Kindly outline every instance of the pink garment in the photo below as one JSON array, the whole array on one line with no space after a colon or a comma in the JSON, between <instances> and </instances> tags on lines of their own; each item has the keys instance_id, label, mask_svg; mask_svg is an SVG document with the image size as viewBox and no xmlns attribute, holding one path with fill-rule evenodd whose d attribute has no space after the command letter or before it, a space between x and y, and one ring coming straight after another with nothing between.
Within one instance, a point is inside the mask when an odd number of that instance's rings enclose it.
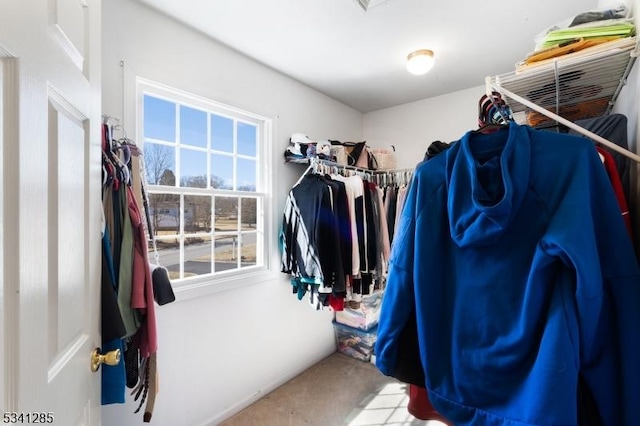
<instances>
[{"instance_id":1,"label":"pink garment","mask_svg":"<svg viewBox=\"0 0 640 426\"><path fill-rule=\"evenodd\" d=\"M139 340L140 356L144 358L157 351L157 336L154 297L153 290L150 267L149 267L146 237L141 214L131 187L127 187L128 208L133 228L134 243L133 260L132 285L131 307L137 309L143 316L143 323L138 332L139 336Z\"/></svg>"},{"instance_id":2,"label":"pink garment","mask_svg":"<svg viewBox=\"0 0 640 426\"><path fill-rule=\"evenodd\" d=\"M396 214L394 230L394 235L397 233L401 215L403 210L404 204L407 194L407 186L403 186L398 188L397 197L396 210Z\"/></svg>"},{"instance_id":3,"label":"pink garment","mask_svg":"<svg viewBox=\"0 0 640 426\"><path fill-rule=\"evenodd\" d=\"M384 263L382 264L384 265L383 269L386 274L387 265L390 255L390 242L388 228L386 209L383 199L383 190L376 186L378 209L380 213L379 218L379 228L381 232L382 236L382 255Z\"/></svg>"}]
</instances>

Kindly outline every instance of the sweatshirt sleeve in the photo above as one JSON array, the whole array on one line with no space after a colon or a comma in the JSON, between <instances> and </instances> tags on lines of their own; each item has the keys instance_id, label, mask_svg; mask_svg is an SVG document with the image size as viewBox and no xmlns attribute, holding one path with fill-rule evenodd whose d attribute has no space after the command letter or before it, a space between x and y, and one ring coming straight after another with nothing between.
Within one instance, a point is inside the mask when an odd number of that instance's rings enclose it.
<instances>
[{"instance_id":1,"label":"sweatshirt sleeve","mask_svg":"<svg viewBox=\"0 0 640 426\"><path fill-rule=\"evenodd\" d=\"M587 146L572 171L576 175L574 180L566 180L570 186L564 193L569 194L559 202L550 222L547 239L543 242L545 251L552 256L558 256L567 267L575 273L575 303L579 326L579 371L594 398L604 425L623 425L640 424L640 413L637 409L640 404L640 308L640 272L630 238L623 221L610 183L595 150Z\"/></svg>"},{"instance_id":2,"label":"sweatshirt sleeve","mask_svg":"<svg viewBox=\"0 0 640 426\"><path fill-rule=\"evenodd\" d=\"M413 190L407 198L405 207L399 221L398 228L391 251L388 278L382 302L375 347L376 361L376 366L383 374L395 377L395 372L398 359L400 337L415 305L414 294L413 264L414 256L414 242L416 230L416 219L413 215L416 211L416 194Z\"/></svg>"},{"instance_id":3,"label":"sweatshirt sleeve","mask_svg":"<svg viewBox=\"0 0 640 426\"><path fill-rule=\"evenodd\" d=\"M295 263L295 252L294 243L295 239L294 232L295 215L293 210L294 204L292 199L293 195L290 191L285 202L285 207L282 219L280 238L281 262L281 272L290 274L294 274L297 272L294 267Z\"/></svg>"}]
</instances>

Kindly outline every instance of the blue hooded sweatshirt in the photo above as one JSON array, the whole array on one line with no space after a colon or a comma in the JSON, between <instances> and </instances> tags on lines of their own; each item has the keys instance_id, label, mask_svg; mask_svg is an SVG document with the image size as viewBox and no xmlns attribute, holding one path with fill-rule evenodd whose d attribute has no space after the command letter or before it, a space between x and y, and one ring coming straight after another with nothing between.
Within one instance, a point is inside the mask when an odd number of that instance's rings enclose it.
<instances>
[{"instance_id":1,"label":"blue hooded sweatshirt","mask_svg":"<svg viewBox=\"0 0 640 426\"><path fill-rule=\"evenodd\" d=\"M420 358L426 377L426 386L433 406L456 425L578 425L578 379L587 385L603 423L612 426L640 426L640 271L609 180L592 143L585 138L537 130L514 123L492 134L468 132L447 151L417 167L392 247L388 280L381 309L376 346L377 366L383 374L394 375L399 355L399 337L411 314L415 310Z\"/></svg>"}]
</instances>

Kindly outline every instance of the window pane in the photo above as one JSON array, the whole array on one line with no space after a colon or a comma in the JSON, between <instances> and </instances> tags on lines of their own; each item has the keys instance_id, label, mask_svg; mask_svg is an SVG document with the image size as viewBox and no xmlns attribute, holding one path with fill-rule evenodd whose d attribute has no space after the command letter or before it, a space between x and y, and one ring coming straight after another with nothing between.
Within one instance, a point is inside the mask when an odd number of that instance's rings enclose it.
<instances>
[{"instance_id":1,"label":"window pane","mask_svg":"<svg viewBox=\"0 0 640 426\"><path fill-rule=\"evenodd\" d=\"M253 198L241 198L241 226L243 231L251 230L255 230L257 225L257 199Z\"/></svg>"},{"instance_id":2,"label":"window pane","mask_svg":"<svg viewBox=\"0 0 640 426\"><path fill-rule=\"evenodd\" d=\"M215 244L215 272L225 271L238 268L238 254L239 248L237 235L231 236L222 236L216 237Z\"/></svg>"},{"instance_id":3,"label":"window pane","mask_svg":"<svg viewBox=\"0 0 640 426\"><path fill-rule=\"evenodd\" d=\"M156 98L145 94L144 99L144 125L143 129L145 138L152 138L167 141L175 142L176 126L176 107L175 103Z\"/></svg>"},{"instance_id":4,"label":"window pane","mask_svg":"<svg viewBox=\"0 0 640 426\"><path fill-rule=\"evenodd\" d=\"M192 276L203 275L212 273L211 258L211 241L200 238L195 238L191 237L185 239L185 262L184 266L185 278Z\"/></svg>"},{"instance_id":5,"label":"window pane","mask_svg":"<svg viewBox=\"0 0 640 426\"><path fill-rule=\"evenodd\" d=\"M208 196L190 195L185 195L185 213L184 211L185 229L184 227L186 233L209 233L211 230L211 221L212 213L211 209L212 205L212 197Z\"/></svg>"},{"instance_id":6,"label":"window pane","mask_svg":"<svg viewBox=\"0 0 640 426\"><path fill-rule=\"evenodd\" d=\"M207 182L206 178L207 174L206 153L201 151L196 151L184 148L180 150L181 158L181 175L180 186L185 187L207 188Z\"/></svg>"},{"instance_id":7,"label":"window pane","mask_svg":"<svg viewBox=\"0 0 640 426\"><path fill-rule=\"evenodd\" d=\"M238 203L239 199L235 197L215 197L215 220L214 225L216 231L231 231L238 232Z\"/></svg>"},{"instance_id":8,"label":"window pane","mask_svg":"<svg viewBox=\"0 0 640 426\"><path fill-rule=\"evenodd\" d=\"M158 249L159 259L159 264L168 269L170 279L172 280L180 278L179 274L180 268L180 256L179 258L180 250L179 238L176 234L174 237L161 237L157 238L156 243ZM152 246L149 247L149 259L151 263L156 264Z\"/></svg>"},{"instance_id":9,"label":"window pane","mask_svg":"<svg viewBox=\"0 0 640 426\"><path fill-rule=\"evenodd\" d=\"M149 212L154 232L157 236L164 236L178 234L179 230L180 210L180 196L171 194L149 194Z\"/></svg>"},{"instance_id":10,"label":"window pane","mask_svg":"<svg viewBox=\"0 0 640 426\"><path fill-rule=\"evenodd\" d=\"M206 112L184 106L180 106L180 140L181 144L186 144L206 148L207 146L207 116Z\"/></svg>"},{"instance_id":11,"label":"window pane","mask_svg":"<svg viewBox=\"0 0 640 426\"><path fill-rule=\"evenodd\" d=\"M241 253L241 267L253 266L257 264L257 253L256 238L256 234L248 234L243 236L242 240Z\"/></svg>"},{"instance_id":12,"label":"window pane","mask_svg":"<svg viewBox=\"0 0 640 426\"><path fill-rule=\"evenodd\" d=\"M146 142L144 145L144 154L143 158L146 175L147 183L153 185L160 185L175 186L175 149L172 147Z\"/></svg>"},{"instance_id":13,"label":"window pane","mask_svg":"<svg viewBox=\"0 0 640 426\"><path fill-rule=\"evenodd\" d=\"M244 123L238 123L238 154L250 156L255 157L257 150L256 151L257 141L256 139L257 135L257 131L256 126Z\"/></svg>"},{"instance_id":14,"label":"window pane","mask_svg":"<svg viewBox=\"0 0 640 426\"><path fill-rule=\"evenodd\" d=\"M237 160L238 173L237 176L237 190L256 192L256 168L257 164L256 161L239 158Z\"/></svg>"},{"instance_id":15,"label":"window pane","mask_svg":"<svg viewBox=\"0 0 640 426\"><path fill-rule=\"evenodd\" d=\"M179 265L173 265L171 268L167 267L169 278L172 282L175 280L181 279L179 269Z\"/></svg>"},{"instance_id":16,"label":"window pane","mask_svg":"<svg viewBox=\"0 0 640 426\"><path fill-rule=\"evenodd\" d=\"M215 150L226 152L233 153L233 120L213 114L211 116L211 148Z\"/></svg>"},{"instance_id":17,"label":"window pane","mask_svg":"<svg viewBox=\"0 0 640 426\"><path fill-rule=\"evenodd\" d=\"M233 157L215 154L211 154L211 187L217 189L224 189L233 190Z\"/></svg>"}]
</instances>

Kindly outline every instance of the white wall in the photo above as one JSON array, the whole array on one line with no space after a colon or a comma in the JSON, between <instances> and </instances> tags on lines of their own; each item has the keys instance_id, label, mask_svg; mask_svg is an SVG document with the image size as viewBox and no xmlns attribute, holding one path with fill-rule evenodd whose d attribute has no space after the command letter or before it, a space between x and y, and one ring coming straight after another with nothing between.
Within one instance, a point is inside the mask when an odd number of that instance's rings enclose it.
<instances>
[{"instance_id":1,"label":"white wall","mask_svg":"<svg viewBox=\"0 0 640 426\"><path fill-rule=\"evenodd\" d=\"M216 424L334 351L335 347L330 312L315 312L304 302L299 301L292 295L287 278L278 272L276 263L275 273L263 281L237 289L177 302L157 308L159 339L158 361L160 378L158 395L152 423L159 426ZM302 132L316 139L362 140L362 114L247 58L131 0L110 0L103 2L103 113L121 118L129 136L135 135L135 77L139 76L273 118L275 124L273 154L277 165L274 175L274 215L272 224L277 231L287 192L303 170L303 166L282 164L282 155L291 133ZM142 414L133 414L136 404L103 406L103 425L110 426L142 424ZM275 237L270 251L277 256L277 247Z\"/></svg>"},{"instance_id":2,"label":"white wall","mask_svg":"<svg viewBox=\"0 0 640 426\"><path fill-rule=\"evenodd\" d=\"M447 143L459 139L465 132L477 128L477 103L486 90L484 86L467 89L436 97L422 100L376 111L365 114L363 118L364 138L370 146L377 148L385 148L393 144L396 148L396 162L398 168L412 168L422 160L429 145L434 141L439 140Z\"/></svg>"}]
</instances>

